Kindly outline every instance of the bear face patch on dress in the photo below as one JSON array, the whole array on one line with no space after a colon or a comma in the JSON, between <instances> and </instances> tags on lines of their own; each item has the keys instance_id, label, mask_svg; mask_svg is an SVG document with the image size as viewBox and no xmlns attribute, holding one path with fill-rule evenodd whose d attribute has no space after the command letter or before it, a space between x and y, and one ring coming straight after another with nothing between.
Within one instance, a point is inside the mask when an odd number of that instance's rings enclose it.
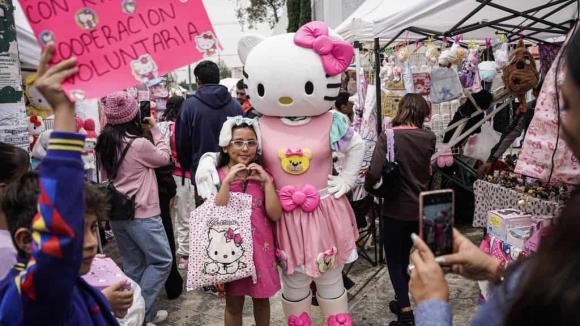
<instances>
[{"instance_id":1,"label":"bear face patch on dress","mask_svg":"<svg viewBox=\"0 0 580 326\"><path fill-rule=\"evenodd\" d=\"M306 148L302 149L295 149L283 148L279 150L279 156L281 167L283 171L289 174L296 175L304 174L308 170L310 166L310 161L312 157L312 153L310 149Z\"/></svg>"}]
</instances>

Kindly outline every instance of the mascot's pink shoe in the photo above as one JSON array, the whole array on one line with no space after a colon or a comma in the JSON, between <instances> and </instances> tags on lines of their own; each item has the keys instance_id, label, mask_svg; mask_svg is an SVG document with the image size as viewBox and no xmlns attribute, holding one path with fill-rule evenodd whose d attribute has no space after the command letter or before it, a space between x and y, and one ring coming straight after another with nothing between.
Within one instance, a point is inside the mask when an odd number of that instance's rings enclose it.
<instances>
[{"instance_id":1,"label":"mascot's pink shoe","mask_svg":"<svg viewBox=\"0 0 580 326\"><path fill-rule=\"evenodd\" d=\"M328 318L328 326L351 326L354 324L350 315L345 313L339 313Z\"/></svg>"},{"instance_id":2,"label":"mascot's pink shoe","mask_svg":"<svg viewBox=\"0 0 580 326\"><path fill-rule=\"evenodd\" d=\"M353 324L352 319L348 313L348 297L346 289L343 294L339 297L334 299L324 299L317 295L317 299L319 303L321 310L325 320L328 326L352 326Z\"/></svg>"},{"instance_id":3,"label":"mascot's pink shoe","mask_svg":"<svg viewBox=\"0 0 580 326\"><path fill-rule=\"evenodd\" d=\"M311 326L311 321L310 316L305 312L298 316L293 315L289 317L288 318L288 326ZM341 324L337 324L335 325L339 325Z\"/></svg>"},{"instance_id":4,"label":"mascot's pink shoe","mask_svg":"<svg viewBox=\"0 0 580 326\"><path fill-rule=\"evenodd\" d=\"M290 301L285 299L283 294L282 297L282 302L283 310L288 322L288 326L311 326L310 310L312 293L309 293L307 297L300 301Z\"/></svg>"}]
</instances>

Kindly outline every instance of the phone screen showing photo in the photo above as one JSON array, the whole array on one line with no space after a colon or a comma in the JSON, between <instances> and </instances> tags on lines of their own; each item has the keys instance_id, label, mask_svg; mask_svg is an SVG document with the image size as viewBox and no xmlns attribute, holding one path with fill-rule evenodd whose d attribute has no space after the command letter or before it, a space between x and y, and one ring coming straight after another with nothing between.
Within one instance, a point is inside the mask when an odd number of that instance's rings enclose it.
<instances>
[{"instance_id":1,"label":"phone screen showing photo","mask_svg":"<svg viewBox=\"0 0 580 326\"><path fill-rule=\"evenodd\" d=\"M423 239L428 245L436 256L452 253L453 247L453 192L437 192L439 193L425 194L423 197L422 219L421 232Z\"/></svg>"}]
</instances>

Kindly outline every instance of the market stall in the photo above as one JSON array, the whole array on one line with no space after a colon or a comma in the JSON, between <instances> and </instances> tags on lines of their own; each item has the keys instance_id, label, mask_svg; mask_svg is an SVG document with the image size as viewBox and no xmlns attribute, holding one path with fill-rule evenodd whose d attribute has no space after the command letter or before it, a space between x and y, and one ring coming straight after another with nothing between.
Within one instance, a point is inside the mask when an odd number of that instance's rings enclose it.
<instances>
[{"instance_id":1,"label":"market stall","mask_svg":"<svg viewBox=\"0 0 580 326\"><path fill-rule=\"evenodd\" d=\"M479 174L476 168L493 154L492 147L503 141L514 127L516 121L514 117L527 109L527 104L534 101L531 91L541 80L545 80L537 102L536 114L524 136L520 136L518 142L524 146L510 151L520 158L507 174L529 180L548 193L564 184L577 184L580 180L577 165L566 146L558 135L560 108L556 86L561 80L554 71L563 64L558 58L567 35L576 25L578 14L578 3L572 0L544 1L463 0L459 1L437 0L433 1L411 0L403 3L377 0L368 0L335 29L341 36L359 46L362 58L366 60L357 71L374 91L373 100L377 133L386 126L396 110L400 97L409 92L420 93L431 104L432 114L428 125L437 134L438 150L432 160L443 179L441 186L455 188L461 203L471 202L475 206L455 209L461 213L469 211L475 227L487 227L489 211L505 209L520 210L532 219L538 216L555 216L564 203L566 196L537 197L489 180L478 180ZM513 72L528 70L528 85L514 83ZM373 77L365 77L371 65ZM523 234L528 237L532 235L531 229ZM358 92L359 97L367 94Z\"/></svg>"}]
</instances>

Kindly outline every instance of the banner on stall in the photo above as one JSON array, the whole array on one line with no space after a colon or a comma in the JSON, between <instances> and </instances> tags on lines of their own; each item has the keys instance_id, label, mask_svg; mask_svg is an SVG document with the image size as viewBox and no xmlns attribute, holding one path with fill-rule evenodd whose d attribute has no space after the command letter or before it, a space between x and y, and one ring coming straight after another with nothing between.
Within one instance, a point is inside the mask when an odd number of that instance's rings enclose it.
<instances>
[{"instance_id":1,"label":"banner on stall","mask_svg":"<svg viewBox=\"0 0 580 326\"><path fill-rule=\"evenodd\" d=\"M0 142L14 145L23 148L28 148L29 140L28 126L26 120L25 106L23 96L22 82L18 49L16 37L16 29L14 17L14 8L12 0L0 0Z\"/></svg>"},{"instance_id":2,"label":"banner on stall","mask_svg":"<svg viewBox=\"0 0 580 326\"><path fill-rule=\"evenodd\" d=\"M78 58L79 73L65 82L64 86L71 97L79 99L90 98L98 98L139 83L152 84L158 83L160 77L178 68L217 54L221 47L203 4L200 0L19 0L41 47L52 41L55 45L55 63L74 56Z\"/></svg>"}]
</instances>

